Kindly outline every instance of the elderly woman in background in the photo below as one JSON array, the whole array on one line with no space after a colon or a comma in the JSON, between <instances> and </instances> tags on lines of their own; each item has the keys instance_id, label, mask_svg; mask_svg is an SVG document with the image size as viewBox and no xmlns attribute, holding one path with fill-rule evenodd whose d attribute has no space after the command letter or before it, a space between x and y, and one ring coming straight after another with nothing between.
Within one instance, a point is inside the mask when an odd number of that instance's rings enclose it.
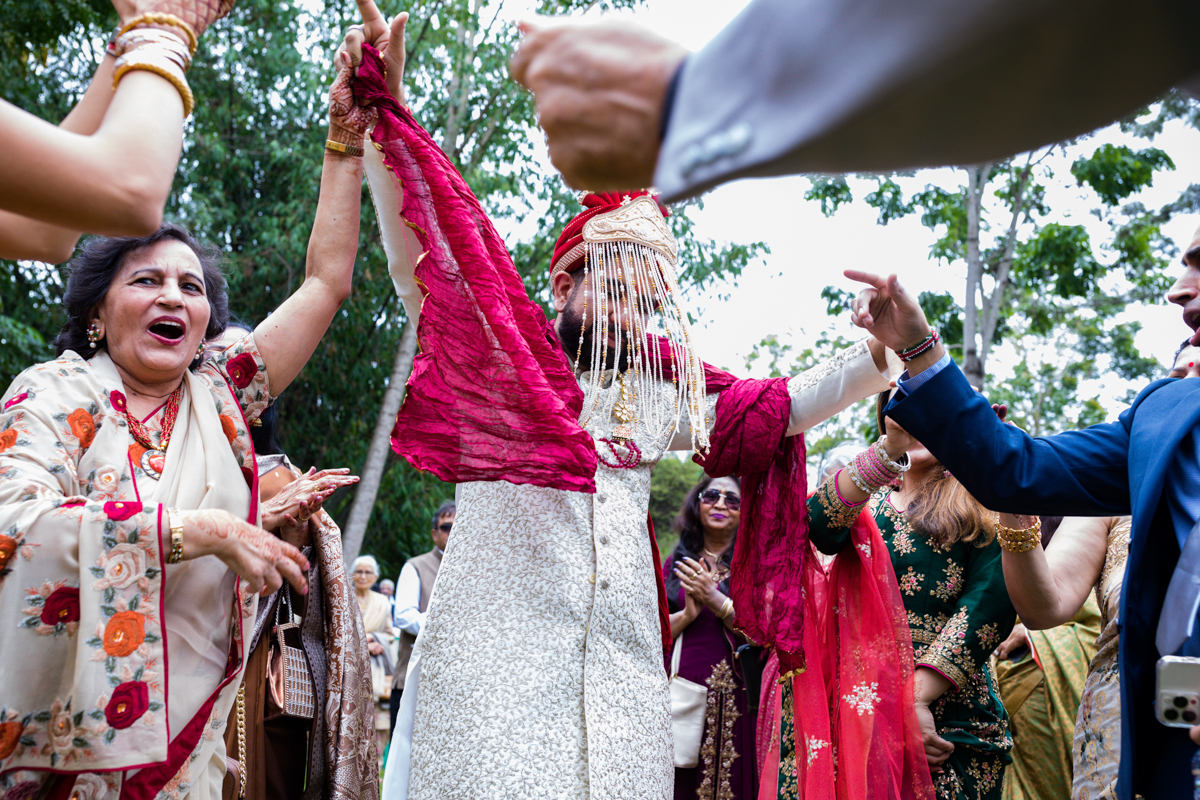
<instances>
[{"instance_id":1,"label":"elderly woman in background","mask_svg":"<svg viewBox=\"0 0 1200 800\"><path fill-rule=\"evenodd\" d=\"M9 621L0 628L0 650L11 657L0 693L0 787L7 792L100 798L169 796L205 800L219 796L227 767L221 731L235 701L258 597L288 582L303 596L309 562L297 549L259 527L258 475L249 426L302 369L349 291L357 240L362 172L361 159L335 152L326 157L304 284L251 335L208 361L200 359L204 340L222 333L228 319L226 285L212 254L176 225L144 238L90 240L73 264L64 299L67 321L55 342L60 357L19 374L0 403L0 611ZM347 70L331 89L331 138L360 142L368 121L349 99ZM358 777L352 795L373 796L377 778L374 768Z\"/></svg>"},{"instance_id":2,"label":"elderly woman in background","mask_svg":"<svg viewBox=\"0 0 1200 800\"><path fill-rule=\"evenodd\" d=\"M744 798L748 800L757 797L757 771L755 767L755 716L749 712L746 684L734 652L746 640L734 630L735 617L729 596L730 566L740 518L740 484L735 477L704 478L690 490L674 524L680 536L678 546L663 566L675 649L670 664L678 657L678 676L708 688L707 706L697 767L675 769L674 798Z\"/></svg>"},{"instance_id":3,"label":"elderly woman in background","mask_svg":"<svg viewBox=\"0 0 1200 800\"><path fill-rule=\"evenodd\" d=\"M378 734L380 753L386 748L390 729L390 714L388 705L394 662L392 658L391 645L395 638L391 608L388 598L371 588L379 579L379 567L375 557L364 554L354 561L353 576L356 597L362 616L368 650L371 657L371 673L375 707L375 727Z\"/></svg>"}]
</instances>

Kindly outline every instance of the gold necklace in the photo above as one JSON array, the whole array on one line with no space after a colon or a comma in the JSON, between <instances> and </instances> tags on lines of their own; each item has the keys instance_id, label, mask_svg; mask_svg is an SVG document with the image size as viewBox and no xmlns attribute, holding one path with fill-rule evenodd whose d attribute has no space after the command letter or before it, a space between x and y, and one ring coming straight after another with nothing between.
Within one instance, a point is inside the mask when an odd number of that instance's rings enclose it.
<instances>
[{"instance_id":1,"label":"gold necklace","mask_svg":"<svg viewBox=\"0 0 1200 800\"><path fill-rule=\"evenodd\" d=\"M632 439L636 431L637 418L636 395L627 382L627 373L619 373L618 377L619 387L619 399L613 409L613 414L620 424L616 427L612 438L618 442L624 442Z\"/></svg>"}]
</instances>

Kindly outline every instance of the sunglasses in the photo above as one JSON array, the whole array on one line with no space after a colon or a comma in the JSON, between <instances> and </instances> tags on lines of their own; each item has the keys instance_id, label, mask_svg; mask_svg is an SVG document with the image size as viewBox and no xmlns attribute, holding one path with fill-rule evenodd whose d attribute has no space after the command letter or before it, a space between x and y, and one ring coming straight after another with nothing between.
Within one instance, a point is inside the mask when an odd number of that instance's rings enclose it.
<instances>
[{"instance_id":1,"label":"sunglasses","mask_svg":"<svg viewBox=\"0 0 1200 800\"><path fill-rule=\"evenodd\" d=\"M453 527L453 523L442 523L437 526L438 530L443 533L450 533Z\"/></svg>"},{"instance_id":2,"label":"sunglasses","mask_svg":"<svg viewBox=\"0 0 1200 800\"><path fill-rule=\"evenodd\" d=\"M740 495L735 492L725 492L714 489L708 489L701 493L699 499L702 504L710 505L714 505L722 498L724 498L726 507L731 510L738 510L740 507Z\"/></svg>"}]
</instances>

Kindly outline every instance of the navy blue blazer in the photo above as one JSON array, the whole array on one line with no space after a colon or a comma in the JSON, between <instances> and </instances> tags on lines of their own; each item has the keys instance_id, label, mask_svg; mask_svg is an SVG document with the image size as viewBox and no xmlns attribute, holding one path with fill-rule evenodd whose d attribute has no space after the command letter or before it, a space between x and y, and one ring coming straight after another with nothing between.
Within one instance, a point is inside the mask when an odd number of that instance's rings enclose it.
<instances>
[{"instance_id":1,"label":"navy blue blazer","mask_svg":"<svg viewBox=\"0 0 1200 800\"><path fill-rule=\"evenodd\" d=\"M1147 386L1117 421L1037 439L997 419L987 400L973 389L954 363L906 396L897 395L885 411L936 456L987 509L1039 515L1096 516L1132 514L1131 542L1119 609L1119 661L1122 708L1121 762L1117 790L1121 800L1132 800L1135 791L1149 799L1191 797L1190 757L1196 750L1184 729L1163 727L1154 716L1155 670L1158 657L1155 638L1162 602L1180 551L1163 490L1165 475L1183 439L1200 424L1200 380L1163 379Z\"/></svg>"}]
</instances>

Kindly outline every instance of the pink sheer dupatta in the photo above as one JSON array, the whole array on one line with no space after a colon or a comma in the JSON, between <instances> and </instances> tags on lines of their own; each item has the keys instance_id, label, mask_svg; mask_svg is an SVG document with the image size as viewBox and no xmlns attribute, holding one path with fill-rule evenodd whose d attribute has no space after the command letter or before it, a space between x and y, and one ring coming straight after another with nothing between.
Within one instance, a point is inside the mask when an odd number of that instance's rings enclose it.
<instances>
[{"instance_id":1,"label":"pink sheer dupatta","mask_svg":"<svg viewBox=\"0 0 1200 800\"><path fill-rule=\"evenodd\" d=\"M785 778L794 779L799 798L932 800L934 792L915 713L913 697L914 666L912 645L904 608L888 552L878 528L868 515L861 515L851 530L851 543L825 572L816 559L809 559L804 568L806 626L803 643L809 657L806 669L791 677L791 709L786 709L783 691L764 688L764 702L759 714L774 716L760 724L760 736L766 735L759 798L776 800L779 791L781 718L788 714L792 720L794 757L783 765Z\"/></svg>"}]
</instances>

